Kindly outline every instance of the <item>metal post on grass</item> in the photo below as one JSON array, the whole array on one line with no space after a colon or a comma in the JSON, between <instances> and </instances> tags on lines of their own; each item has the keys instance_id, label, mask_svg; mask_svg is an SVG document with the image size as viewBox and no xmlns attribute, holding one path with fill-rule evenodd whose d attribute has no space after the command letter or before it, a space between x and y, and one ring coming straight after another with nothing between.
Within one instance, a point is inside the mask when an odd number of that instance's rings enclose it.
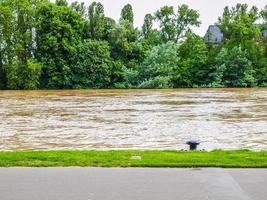
<instances>
[{"instance_id":1,"label":"metal post on grass","mask_svg":"<svg viewBox=\"0 0 267 200\"><path fill-rule=\"evenodd\" d=\"M199 141L195 140L190 140L185 143L188 145L189 145L191 151L196 150L197 150L197 146L201 143Z\"/></svg>"}]
</instances>

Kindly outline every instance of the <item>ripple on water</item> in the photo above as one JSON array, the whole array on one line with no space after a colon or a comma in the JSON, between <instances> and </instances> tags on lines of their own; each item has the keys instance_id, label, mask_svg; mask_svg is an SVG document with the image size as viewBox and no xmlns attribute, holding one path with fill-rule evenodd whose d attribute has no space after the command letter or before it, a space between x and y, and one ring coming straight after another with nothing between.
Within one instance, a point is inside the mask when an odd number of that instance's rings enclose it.
<instances>
[{"instance_id":1,"label":"ripple on water","mask_svg":"<svg viewBox=\"0 0 267 200\"><path fill-rule=\"evenodd\" d=\"M83 90L77 91L73 90L55 91L0 91L0 150L22 150L71 149L186 149L185 141L191 138L198 138L201 142L200 148L209 149L221 148L228 149L248 148L258 150L267 149L267 89L179 89L175 90Z\"/></svg>"}]
</instances>

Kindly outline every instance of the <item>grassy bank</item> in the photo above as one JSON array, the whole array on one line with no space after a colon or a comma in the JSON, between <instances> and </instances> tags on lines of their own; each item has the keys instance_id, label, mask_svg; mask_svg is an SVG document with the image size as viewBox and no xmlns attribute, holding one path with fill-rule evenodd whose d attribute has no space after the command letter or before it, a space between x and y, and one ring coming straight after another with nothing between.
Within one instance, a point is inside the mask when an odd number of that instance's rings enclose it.
<instances>
[{"instance_id":1,"label":"grassy bank","mask_svg":"<svg viewBox=\"0 0 267 200\"><path fill-rule=\"evenodd\" d=\"M87 166L94 167L206 167L253 168L267 168L267 151L255 152L246 150L230 151L225 151L217 150L210 152L199 152L163 151L55 151L11 152L0 152L0 167L7 167L21 166L26 167L60 167L79 166L83 167Z\"/></svg>"}]
</instances>

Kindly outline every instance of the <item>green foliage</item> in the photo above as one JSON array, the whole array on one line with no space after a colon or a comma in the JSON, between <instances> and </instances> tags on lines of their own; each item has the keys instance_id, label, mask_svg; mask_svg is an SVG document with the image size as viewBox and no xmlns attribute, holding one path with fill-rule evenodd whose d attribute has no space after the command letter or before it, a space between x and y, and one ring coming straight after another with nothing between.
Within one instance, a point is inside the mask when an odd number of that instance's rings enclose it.
<instances>
[{"instance_id":1,"label":"green foliage","mask_svg":"<svg viewBox=\"0 0 267 200\"><path fill-rule=\"evenodd\" d=\"M178 69L180 59L178 56L178 47L175 43L171 42L166 42L168 43L164 44L154 47L148 54L145 60L144 61L141 65L140 70L140 78L142 83L141 83L140 87L148 87L153 86L156 88L169 87L173 87L172 80L173 77L175 73ZM160 81L164 81L161 84Z\"/></svg>"},{"instance_id":2,"label":"green foliage","mask_svg":"<svg viewBox=\"0 0 267 200\"><path fill-rule=\"evenodd\" d=\"M0 84L2 88L17 89L36 89L39 83L39 78L40 74L41 66L38 62L34 60L33 56L34 52L34 34L33 34L36 21L35 15L35 11L36 2L30 2L27 0L17 0L13 1L9 0L1 1L0 8L1 12L0 17L0 40L1 44L0 55L0 74L1 84Z\"/></svg>"},{"instance_id":3,"label":"green foliage","mask_svg":"<svg viewBox=\"0 0 267 200\"><path fill-rule=\"evenodd\" d=\"M87 12L86 14L87 8L85 7L85 3L83 2L80 3L77 1L73 2L72 2L70 6L72 8L82 16L85 18L87 17Z\"/></svg>"},{"instance_id":4,"label":"green foliage","mask_svg":"<svg viewBox=\"0 0 267 200\"><path fill-rule=\"evenodd\" d=\"M77 55L77 59L76 57L77 63L73 69L73 88L102 88L110 86L110 75L112 64L112 60L110 57L110 52L109 47L107 42L101 42L92 40L88 40L78 46Z\"/></svg>"},{"instance_id":5,"label":"green foliage","mask_svg":"<svg viewBox=\"0 0 267 200\"><path fill-rule=\"evenodd\" d=\"M252 63L251 61L247 59L247 52L243 51L241 47L235 47L232 49L225 49L223 48L216 58L216 67L217 71L216 71L218 79L216 80L218 81L213 84L220 85L221 85L225 87L250 87L255 86L256 80L254 76L255 72L253 69Z\"/></svg>"},{"instance_id":6,"label":"green foliage","mask_svg":"<svg viewBox=\"0 0 267 200\"><path fill-rule=\"evenodd\" d=\"M132 67L130 63L134 61L138 61L140 58L140 53L141 49L138 47L140 47L137 42L139 32L135 27L134 29L133 24L127 20L122 20L124 21L120 21L120 23L115 25L109 32L109 36L108 40L111 47L111 54L114 59L117 60L121 61L122 63L128 67Z\"/></svg>"},{"instance_id":7,"label":"green foliage","mask_svg":"<svg viewBox=\"0 0 267 200\"><path fill-rule=\"evenodd\" d=\"M121 16L118 22L105 16L104 7L101 3L93 2L87 7L82 3L75 1L69 5L67 0L57 0L53 3L47 0L0 0L0 89L42 89L49 88L53 89L82 88L161 88L184 87L242 87L267 86L267 40L262 37L262 31L267 28L267 21L266 8L261 12L255 7L250 8L245 4L237 4L234 8L225 7L223 15L219 19L217 24L224 34L224 41L219 44L206 44L201 37L194 34L191 29L200 25L198 12L185 5L181 5L176 9L171 6L164 6L154 14L147 14L144 19L144 24L140 30L134 26L134 13L131 4L125 5L121 11ZM153 26L155 21L159 23L159 28ZM257 24L260 20L261 24Z\"/></svg>"},{"instance_id":8,"label":"green foliage","mask_svg":"<svg viewBox=\"0 0 267 200\"><path fill-rule=\"evenodd\" d=\"M93 2L89 7L88 10L88 26L89 38L94 39L102 39L104 36L105 23L104 6L100 3Z\"/></svg>"},{"instance_id":9,"label":"green foliage","mask_svg":"<svg viewBox=\"0 0 267 200\"><path fill-rule=\"evenodd\" d=\"M55 3L56 5L61 6L68 6L68 4L67 0L56 0Z\"/></svg>"},{"instance_id":10,"label":"green foliage","mask_svg":"<svg viewBox=\"0 0 267 200\"><path fill-rule=\"evenodd\" d=\"M142 27L142 38L139 39L139 43L143 46L142 48L147 50L151 50L153 47L163 43L162 38L162 33L158 30L153 28L153 25L155 18L153 15L149 14L147 14L144 19L144 23Z\"/></svg>"},{"instance_id":11,"label":"green foliage","mask_svg":"<svg viewBox=\"0 0 267 200\"><path fill-rule=\"evenodd\" d=\"M133 24L134 20L133 8L132 7L130 4L128 4L124 6L121 12L121 16L120 21L127 21L131 24Z\"/></svg>"},{"instance_id":12,"label":"green foliage","mask_svg":"<svg viewBox=\"0 0 267 200\"><path fill-rule=\"evenodd\" d=\"M235 47L241 47L243 51L246 51L246 55L247 59L251 61L254 69L256 73L257 84L260 85L267 82L267 75L266 77L267 69L267 58L265 53L266 49L265 48L261 30L256 24L258 19L259 19L260 15L257 8L253 7L249 10L247 4L237 4L236 6L230 9L227 6L224 10L223 16L219 20L219 24L225 36L226 44L223 46L226 48L231 49Z\"/></svg>"},{"instance_id":13,"label":"green foliage","mask_svg":"<svg viewBox=\"0 0 267 200\"><path fill-rule=\"evenodd\" d=\"M198 12L192 9L191 9L186 5L181 5L183 6L178 6L178 10L176 14L175 11L173 7L171 6L165 6L158 11L156 13L156 18L160 24L162 35L164 41L170 41L177 42L181 39L185 37L185 36L190 30L191 27L198 26L200 25L199 16Z\"/></svg>"},{"instance_id":14,"label":"green foliage","mask_svg":"<svg viewBox=\"0 0 267 200\"><path fill-rule=\"evenodd\" d=\"M175 87L192 87L196 85L198 86L205 85L209 82L208 73L209 75L209 69L207 65L208 56L208 52L207 47L203 39L196 35L191 33L187 34L187 39L183 42L179 48L179 57L181 58L180 63L180 73L181 75L176 80Z\"/></svg>"},{"instance_id":15,"label":"green foliage","mask_svg":"<svg viewBox=\"0 0 267 200\"><path fill-rule=\"evenodd\" d=\"M37 62L32 59L28 59L26 64L21 63L18 61L12 64L12 65L7 71L7 87L10 89L37 89L39 85L39 80L41 73L41 67L40 63Z\"/></svg>"},{"instance_id":16,"label":"green foliage","mask_svg":"<svg viewBox=\"0 0 267 200\"><path fill-rule=\"evenodd\" d=\"M128 69L127 67L123 66L121 69L121 75L122 81L114 84L115 88L121 88L119 89L128 88L136 88L139 83L139 71L134 69Z\"/></svg>"},{"instance_id":17,"label":"green foliage","mask_svg":"<svg viewBox=\"0 0 267 200\"><path fill-rule=\"evenodd\" d=\"M260 30L256 27L255 23L259 17L258 9L256 7L252 7L251 10L248 10L248 5L246 4L237 4L236 6L232 8L226 7L224 10L223 16L219 18L219 25L222 30L224 34L225 39L229 40L230 39L234 40L236 42L242 43L242 41L250 40L261 36Z\"/></svg>"},{"instance_id":18,"label":"green foliage","mask_svg":"<svg viewBox=\"0 0 267 200\"><path fill-rule=\"evenodd\" d=\"M144 81L137 87L141 88L150 89L156 88L159 89L172 88L172 81L170 76L159 76L161 75L154 77Z\"/></svg>"},{"instance_id":19,"label":"green foliage","mask_svg":"<svg viewBox=\"0 0 267 200\"><path fill-rule=\"evenodd\" d=\"M0 57L0 88L7 88L7 69L10 68L12 60L13 60L14 51L12 46L12 42L13 26L14 20L13 18L14 16L12 12L12 7L8 6L7 2L3 2L0 6Z\"/></svg>"},{"instance_id":20,"label":"green foliage","mask_svg":"<svg viewBox=\"0 0 267 200\"><path fill-rule=\"evenodd\" d=\"M152 15L151 14L147 14L144 19L144 23L142 27L142 31L143 35L145 38L149 38L149 35L150 37L152 30L153 32L153 21L154 19Z\"/></svg>"},{"instance_id":21,"label":"green foliage","mask_svg":"<svg viewBox=\"0 0 267 200\"><path fill-rule=\"evenodd\" d=\"M82 33L84 29L84 22L81 16L77 12L70 8L65 6L58 6L54 4L50 3L45 3L40 5L37 12L38 18L36 30L37 34L37 44L36 57L39 62L43 63L42 73L41 80L41 88L72 88L72 84L73 68L77 61L75 60L77 52L77 47L82 41Z\"/></svg>"}]
</instances>

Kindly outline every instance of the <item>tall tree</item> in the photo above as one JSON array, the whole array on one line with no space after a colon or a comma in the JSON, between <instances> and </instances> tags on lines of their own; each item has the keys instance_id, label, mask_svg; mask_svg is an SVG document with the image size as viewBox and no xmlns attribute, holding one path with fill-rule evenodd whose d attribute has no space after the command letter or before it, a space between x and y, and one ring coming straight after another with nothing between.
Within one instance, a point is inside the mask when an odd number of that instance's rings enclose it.
<instances>
[{"instance_id":1,"label":"tall tree","mask_svg":"<svg viewBox=\"0 0 267 200\"><path fill-rule=\"evenodd\" d=\"M246 4L237 4L236 6L231 8L227 7L224 8L224 12L222 17L219 18L219 25L224 34L224 36L226 40L230 40L230 39L237 43L242 43L243 41L255 39L259 38L261 35L260 31L256 25L255 25L257 20L259 19L259 15L257 7L252 7L249 11L248 5Z\"/></svg>"},{"instance_id":2,"label":"tall tree","mask_svg":"<svg viewBox=\"0 0 267 200\"><path fill-rule=\"evenodd\" d=\"M140 49L137 43L138 38L139 34L139 30L133 26L133 14L132 7L129 3L122 9L121 13L121 17L119 23L111 30L110 31L109 42L111 46L112 57L116 60L118 60L128 67L132 68L133 67L137 67L139 58L139 53Z\"/></svg>"},{"instance_id":3,"label":"tall tree","mask_svg":"<svg viewBox=\"0 0 267 200\"><path fill-rule=\"evenodd\" d=\"M5 0L1 2L1 6L3 10L2 16L3 26L2 33L0 33L3 37L2 45L4 52L2 49L2 57L6 60L3 62L2 60L2 70L5 74L6 87L10 89L33 89L38 88L41 65L34 60L34 56L35 52L34 48L35 18L35 9L37 1L23 0Z\"/></svg>"},{"instance_id":4,"label":"tall tree","mask_svg":"<svg viewBox=\"0 0 267 200\"><path fill-rule=\"evenodd\" d=\"M103 35L104 37L105 25L105 19L104 10L104 6L100 3L93 2L89 7L88 10L88 24L89 38L94 39L102 39Z\"/></svg>"},{"instance_id":5,"label":"tall tree","mask_svg":"<svg viewBox=\"0 0 267 200\"><path fill-rule=\"evenodd\" d=\"M67 0L57 0L55 1L56 5L61 6L68 6L68 4Z\"/></svg>"},{"instance_id":6,"label":"tall tree","mask_svg":"<svg viewBox=\"0 0 267 200\"><path fill-rule=\"evenodd\" d=\"M153 30L153 21L154 19L152 15L151 14L147 14L144 19L144 23L142 27L142 32L144 37L147 38L150 36Z\"/></svg>"},{"instance_id":7,"label":"tall tree","mask_svg":"<svg viewBox=\"0 0 267 200\"><path fill-rule=\"evenodd\" d=\"M200 25L199 17L199 13L195 10L191 9L186 5L180 5L182 6L178 6L178 8L177 12L175 12L173 7L171 6L166 6L157 11L155 15L159 23L163 38L166 41L172 41L177 43L181 39L185 37L187 33L191 30L191 27L198 26Z\"/></svg>"},{"instance_id":8,"label":"tall tree","mask_svg":"<svg viewBox=\"0 0 267 200\"><path fill-rule=\"evenodd\" d=\"M227 7L224 10L223 16L219 18L219 22L218 24L222 30L224 34L225 40L224 48L230 49L241 46L242 50L246 52L247 59L251 61L255 71L256 71L256 76L259 85L267 83L267 75L266 77L267 70L267 66L266 57L264 54L265 49L261 30L259 28L256 24L260 16L258 10L255 6L250 9L247 4L237 4L236 6L231 8Z\"/></svg>"},{"instance_id":9,"label":"tall tree","mask_svg":"<svg viewBox=\"0 0 267 200\"><path fill-rule=\"evenodd\" d=\"M190 32L187 36L185 41L180 45L179 50L180 64L179 62L180 70L179 75L176 80L175 85L177 87L189 87L207 85L209 82L209 69L207 65L208 56L208 52L207 47L203 39L203 38L200 37Z\"/></svg>"},{"instance_id":10,"label":"tall tree","mask_svg":"<svg viewBox=\"0 0 267 200\"><path fill-rule=\"evenodd\" d=\"M127 21L132 24L134 23L134 18L133 9L131 5L129 4L128 4L124 6L121 12L120 22L121 21Z\"/></svg>"},{"instance_id":11,"label":"tall tree","mask_svg":"<svg viewBox=\"0 0 267 200\"><path fill-rule=\"evenodd\" d=\"M156 12L155 16L157 20L160 24L160 29L162 36L162 37L165 41L174 41L176 37L175 35L176 29L175 31L174 19L173 19L175 14L174 13L174 8L171 6L165 6L160 9L160 10Z\"/></svg>"},{"instance_id":12,"label":"tall tree","mask_svg":"<svg viewBox=\"0 0 267 200\"><path fill-rule=\"evenodd\" d=\"M72 88L72 84L73 68L77 61L75 60L77 52L78 45L82 42L82 38L84 27L85 22L81 15L75 11L71 8L64 6L58 6L52 3L43 3L38 9L38 22L36 30L37 36L37 52L36 57L43 65L41 80L41 84L42 88Z\"/></svg>"},{"instance_id":13,"label":"tall tree","mask_svg":"<svg viewBox=\"0 0 267 200\"><path fill-rule=\"evenodd\" d=\"M132 26L128 21L123 21L115 26L112 30L110 30L109 38L109 42L111 46L112 56L115 59L121 60L123 63L127 64L129 61L138 57L138 46L136 46L136 42L139 34L139 31Z\"/></svg>"},{"instance_id":14,"label":"tall tree","mask_svg":"<svg viewBox=\"0 0 267 200\"><path fill-rule=\"evenodd\" d=\"M262 13L262 16L265 21L265 25L267 25L267 4L264 9L263 8L261 15Z\"/></svg>"},{"instance_id":15,"label":"tall tree","mask_svg":"<svg viewBox=\"0 0 267 200\"><path fill-rule=\"evenodd\" d=\"M9 69L12 65L14 54L12 42L13 27L14 19L13 20L14 15L12 13L12 8L6 3L8 2L1 2L0 5L0 88L7 88L7 69Z\"/></svg>"},{"instance_id":16,"label":"tall tree","mask_svg":"<svg viewBox=\"0 0 267 200\"><path fill-rule=\"evenodd\" d=\"M147 51L152 49L151 48L160 44L162 44L163 41L162 40L160 31L156 30L158 29L153 28L153 24L155 19L155 17L150 14L146 14L148 15L145 15L144 22L142 26L142 34L138 41L141 46L142 46L143 51Z\"/></svg>"},{"instance_id":17,"label":"tall tree","mask_svg":"<svg viewBox=\"0 0 267 200\"><path fill-rule=\"evenodd\" d=\"M77 1L75 1L71 3L70 7L71 7L75 10L82 16L85 18L87 17L87 12L86 14L87 9L84 2L81 2L81 3Z\"/></svg>"}]
</instances>

